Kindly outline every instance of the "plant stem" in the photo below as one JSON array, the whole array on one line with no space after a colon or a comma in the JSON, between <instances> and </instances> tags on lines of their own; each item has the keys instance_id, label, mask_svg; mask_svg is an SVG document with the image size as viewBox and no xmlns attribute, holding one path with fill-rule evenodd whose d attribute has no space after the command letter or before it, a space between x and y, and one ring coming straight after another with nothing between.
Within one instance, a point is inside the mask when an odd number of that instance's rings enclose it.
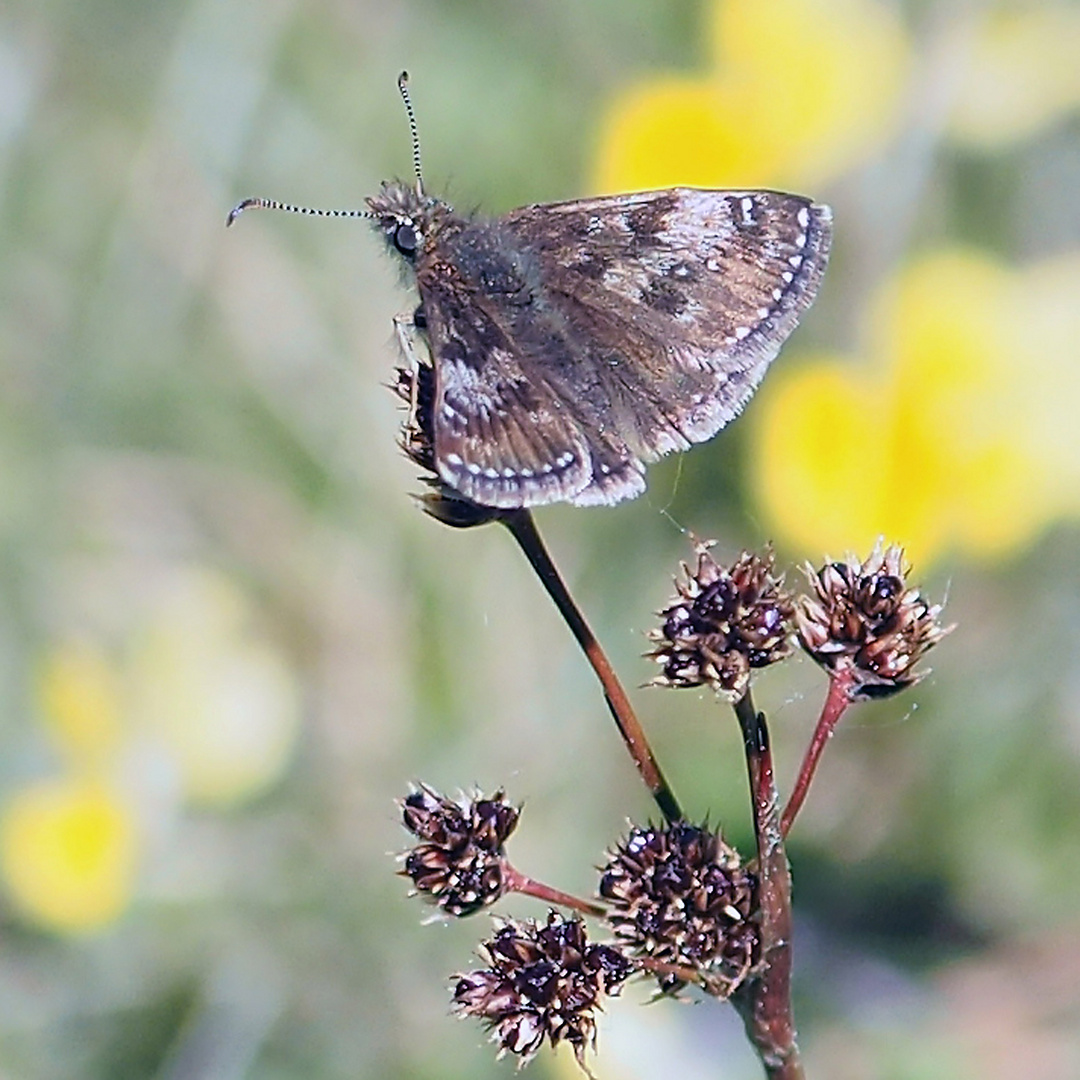
<instances>
[{"instance_id":1,"label":"plant stem","mask_svg":"<svg viewBox=\"0 0 1080 1080\"><path fill-rule=\"evenodd\" d=\"M537 881L520 872L510 864L503 860L503 876L509 890L517 892L543 900L551 904L569 908L590 916L601 917L607 912L605 907L561 891Z\"/></svg>"},{"instance_id":2,"label":"plant stem","mask_svg":"<svg viewBox=\"0 0 1080 1080\"><path fill-rule=\"evenodd\" d=\"M781 821L781 834L786 838L797 815L802 807L822 754L839 721L851 702L849 693L853 680L850 672L843 669L830 676L828 693L811 741L804 756L796 782L783 813Z\"/></svg>"},{"instance_id":3,"label":"plant stem","mask_svg":"<svg viewBox=\"0 0 1080 1080\"><path fill-rule=\"evenodd\" d=\"M598 641L571 596L548 553L529 510L522 508L499 518L516 540L581 647L601 684L608 705L620 733L641 776L666 820L670 822L682 820L683 814L675 797L663 775L625 692Z\"/></svg>"},{"instance_id":4,"label":"plant stem","mask_svg":"<svg viewBox=\"0 0 1080 1080\"><path fill-rule=\"evenodd\" d=\"M791 1001L792 946L791 877L780 826L779 804L766 719L754 707L749 691L734 707L742 730L751 792L757 852L762 948L761 971L747 979L732 995L731 1001L740 1014L749 1037L762 1060L769 1080L803 1080L804 1076L797 1045Z\"/></svg>"}]
</instances>

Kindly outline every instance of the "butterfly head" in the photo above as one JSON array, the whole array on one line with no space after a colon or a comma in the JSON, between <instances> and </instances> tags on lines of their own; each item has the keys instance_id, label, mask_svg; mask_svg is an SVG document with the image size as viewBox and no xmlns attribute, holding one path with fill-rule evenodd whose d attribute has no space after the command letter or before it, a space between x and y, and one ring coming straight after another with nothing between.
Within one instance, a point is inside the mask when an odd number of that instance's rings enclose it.
<instances>
[{"instance_id":1,"label":"butterfly head","mask_svg":"<svg viewBox=\"0 0 1080 1080\"><path fill-rule=\"evenodd\" d=\"M367 203L376 228L384 237L389 247L410 263L414 261L440 212L446 210L445 204L433 197L423 194L416 186L399 181L386 181L378 194L367 198Z\"/></svg>"}]
</instances>

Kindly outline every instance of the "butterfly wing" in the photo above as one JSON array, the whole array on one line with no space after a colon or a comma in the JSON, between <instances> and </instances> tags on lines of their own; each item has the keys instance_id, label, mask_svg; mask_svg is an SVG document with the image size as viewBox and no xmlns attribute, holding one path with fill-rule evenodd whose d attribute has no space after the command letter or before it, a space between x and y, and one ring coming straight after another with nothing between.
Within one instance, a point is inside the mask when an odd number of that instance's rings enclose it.
<instances>
[{"instance_id":1,"label":"butterfly wing","mask_svg":"<svg viewBox=\"0 0 1080 1080\"><path fill-rule=\"evenodd\" d=\"M539 260L544 289L555 294L609 354L604 383L614 400L630 395L636 420L626 430L630 447L648 459L710 438L745 406L777 352L817 293L826 264L831 236L831 211L802 197L769 191L671 190L523 208L501 220Z\"/></svg>"},{"instance_id":2,"label":"butterfly wing","mask_svg":"<svg viewBox=\"0 0 1080 1080\"><path fill-rule=\"evenodd\" d=\"M543 379L529 376L521 349L504 325L503 302L463 278L452 258L446 266L419 268L417 277L435 372L432 426L435 464L441 479L474 503L507 509L570 500L589 483L594 463L585 434L569 410Z\"/></svg>"},{"instance_id":3,"label":"butterfly wing","mask_svg":"<svg viewBox=\"0 0 1080 1080\"><path fill-rule=\"evenodd\" d=\"M486 505L519 506L564 500L579 504L614 503L644 490L644 462L710 438L741 411L820 285L831 236L831 212L799 196L764 191L741 192L674 189L521 208L492 223L464 223L440 245L450 257L432 274L417 273L426 312L437 324L431 338L441 402L450 409L435 416L436 457L443 477L468 497Z\"/></svg>"}]
</instances>

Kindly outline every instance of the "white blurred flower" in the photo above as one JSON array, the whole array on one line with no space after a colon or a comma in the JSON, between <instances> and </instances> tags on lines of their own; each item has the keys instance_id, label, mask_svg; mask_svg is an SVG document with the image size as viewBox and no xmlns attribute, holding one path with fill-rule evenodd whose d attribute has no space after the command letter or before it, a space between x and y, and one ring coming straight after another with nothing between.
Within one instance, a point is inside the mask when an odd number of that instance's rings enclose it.
<instances>
[{"instance_id":1,"label":"white blurred flower","mask_svg":"<svg viewBox=\"0 0 1080 1080\"><path fill-rule=\"evenodd\" d=\"M176 571L136 642L129 671L133 720L162 741L175 758L183 791L189 800L206 805L229 805L257 795L280 777L290 758L301 718L301 691L297 677L281 651L251 632L249 605L240 590L225 576L200 567Z\"/></svg>"}]
</instances>

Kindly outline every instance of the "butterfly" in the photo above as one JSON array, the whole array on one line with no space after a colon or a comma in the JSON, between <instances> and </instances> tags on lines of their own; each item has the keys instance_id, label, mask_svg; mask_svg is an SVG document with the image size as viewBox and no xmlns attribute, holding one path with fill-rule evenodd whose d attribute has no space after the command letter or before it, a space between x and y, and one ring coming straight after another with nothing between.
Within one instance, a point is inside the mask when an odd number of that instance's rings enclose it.
<instances>
[{"instance_id":1,"label":"butterfly","mask_svg":"<svg viewBox=\"0 0 1080 1080\"><path fill-rule=\"evenodd\" d=\"M258 198L242 202L228 219L251 205L327 215L368 217L409 269L420 298L413 318L397 321L401 346L429 386L425 433L432 465L443 485L478 506L509 510L565 501L575 505L614 504L644 492L646 464L709 439L740 413L821 285L831 242L832 211L804 197L770 190L704 190L685 187L526 206L495 218L456 213L445 201L427 194L421 178L416 124L404 72L399 82L413 137L416 182L387 181L361 211L312 211ZM419 356L411 343L417 334L426 342L427 356Z\"/></svg>"}]
</instances>

